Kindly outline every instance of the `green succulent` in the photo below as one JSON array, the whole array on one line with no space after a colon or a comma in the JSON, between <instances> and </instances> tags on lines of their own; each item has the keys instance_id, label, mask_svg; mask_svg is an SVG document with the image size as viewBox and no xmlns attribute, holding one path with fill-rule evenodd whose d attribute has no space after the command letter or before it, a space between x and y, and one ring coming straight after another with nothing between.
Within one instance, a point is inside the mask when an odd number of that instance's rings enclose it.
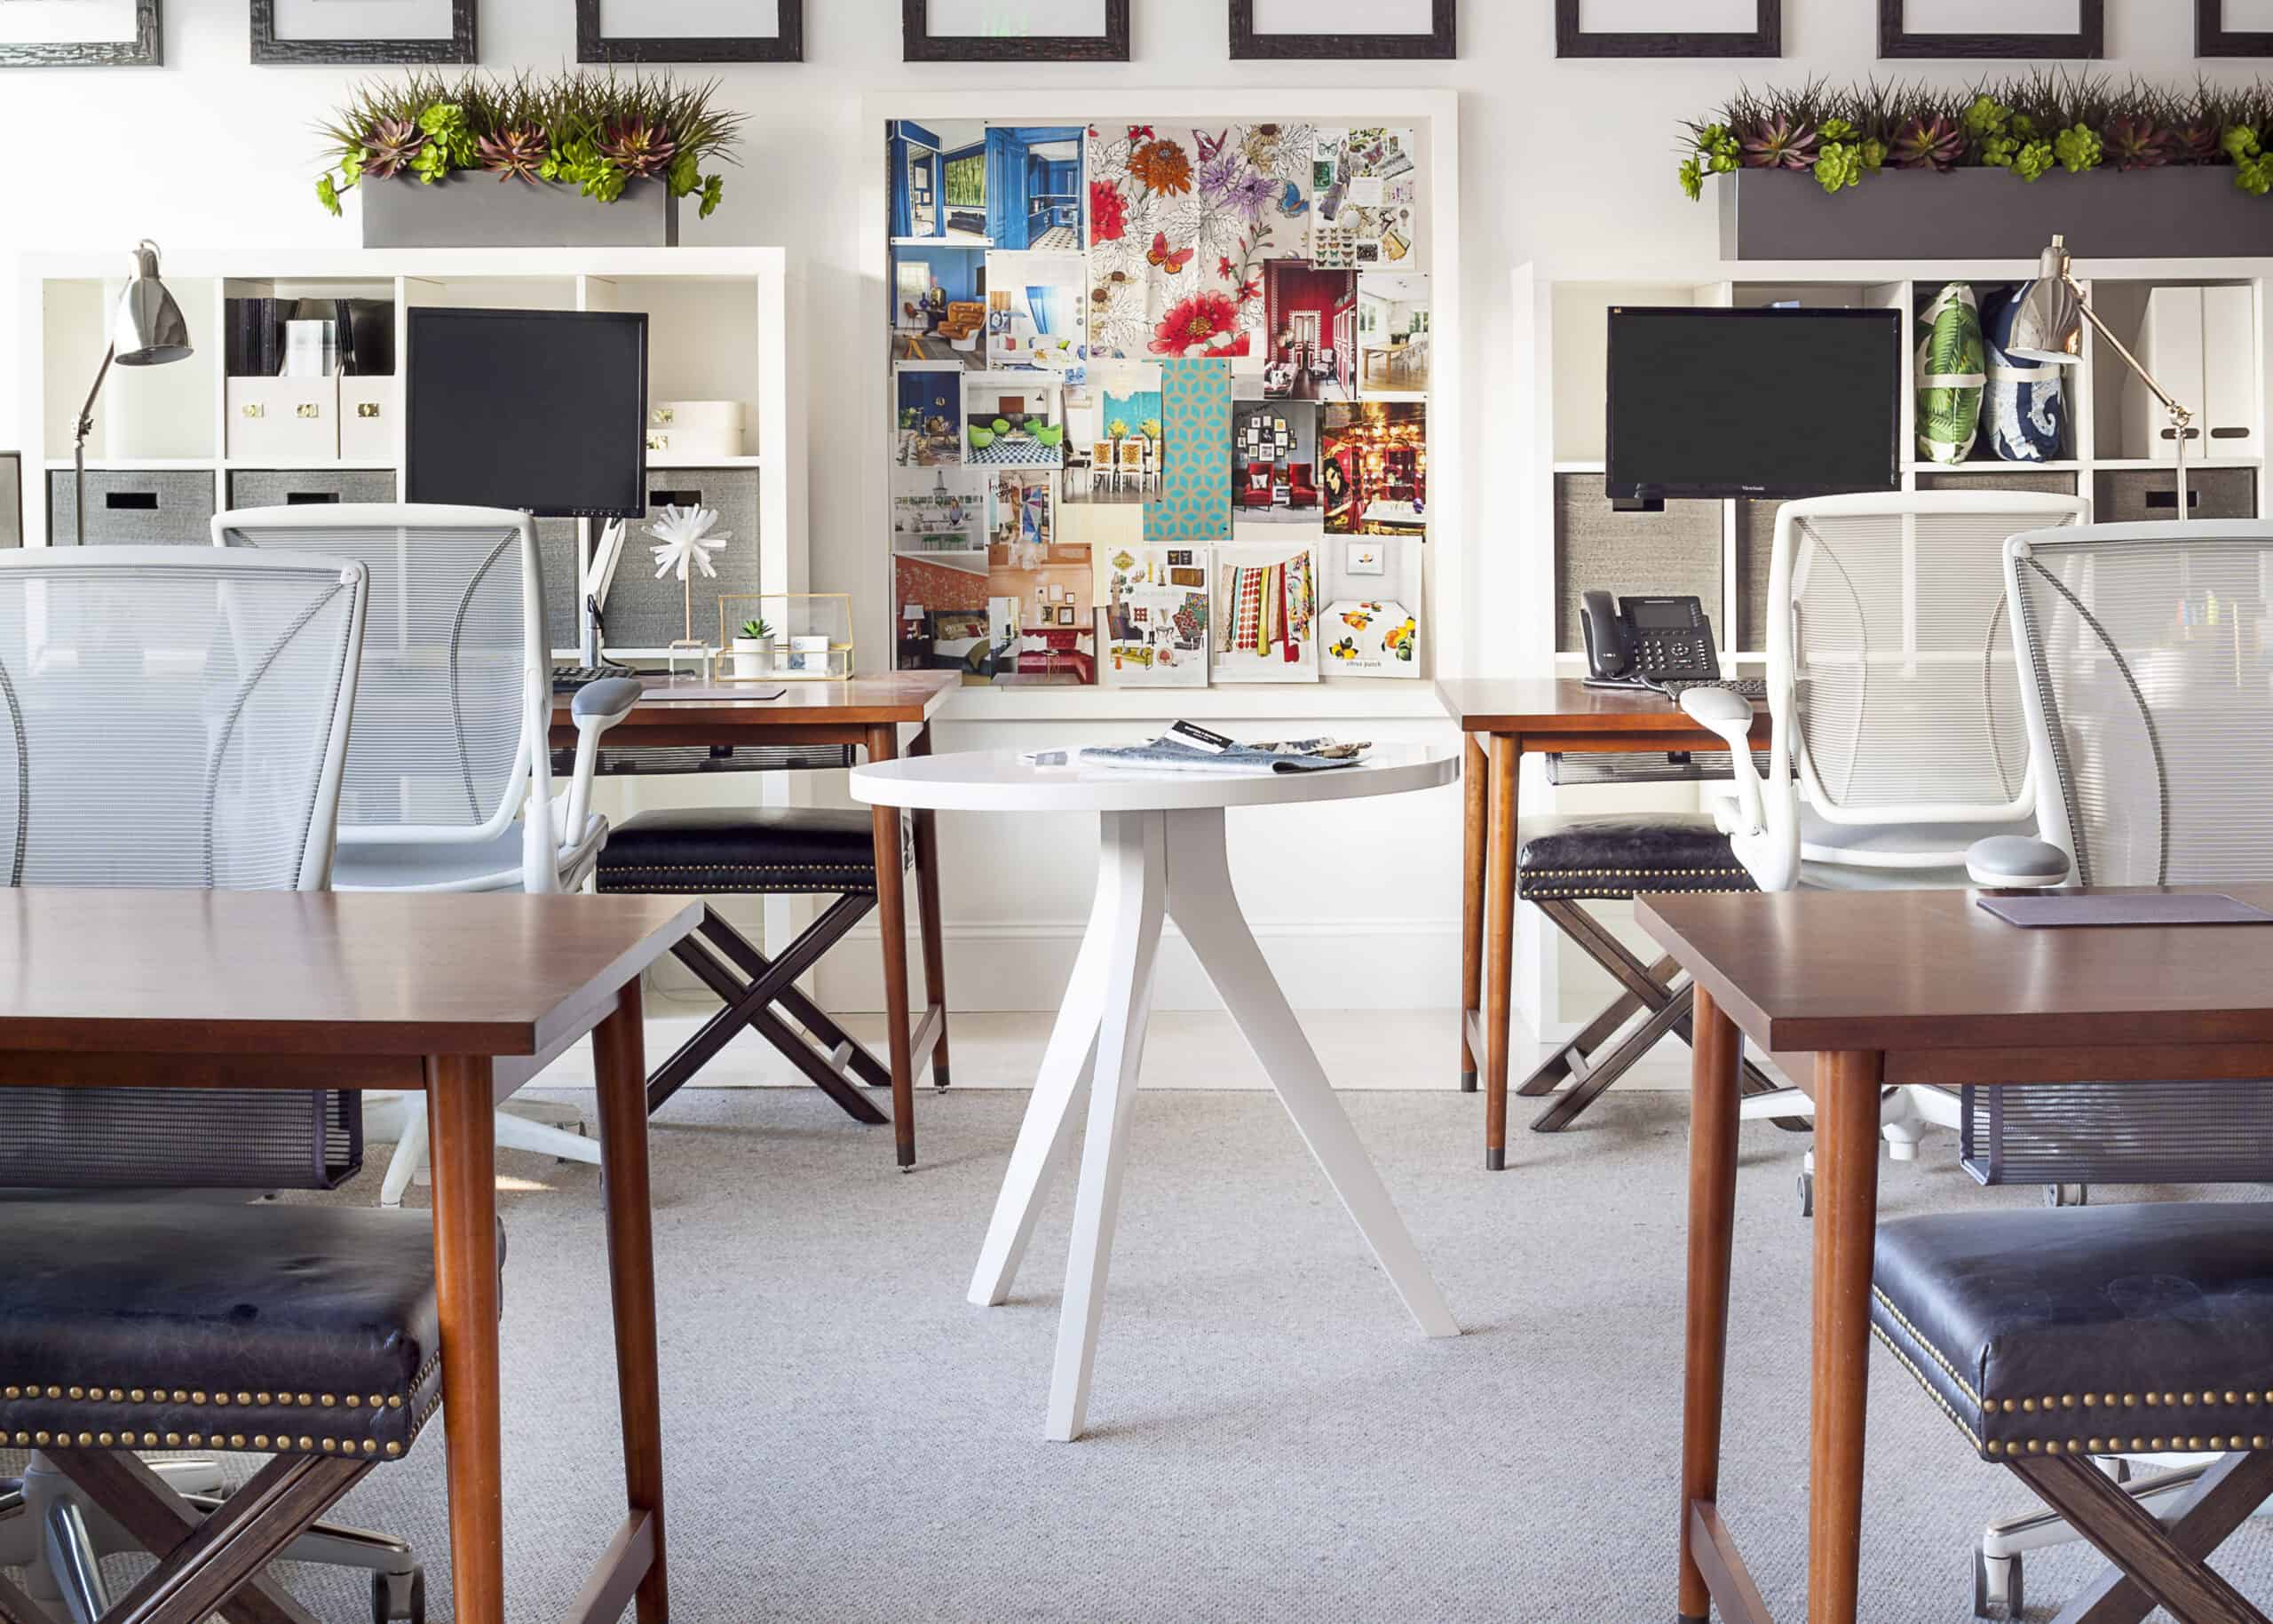
<instances>
[{"instance_id":1,"label":"green succulent","mask_svg":"<svg viewBox=\"0 0 2273 1624\"><path fill-rule=\"evenodd\" d=\"M1685 195L1692 202L1700 201L1702 194L1704 171L1698 158L1692 155L1683 162L1678 170L1679 183Z\"/></svg>"},{"instance_id":2,"label":"green succulent","mask_svg":"<svg viewBox=\"0 0 2273 1624\"><path fill-rule=\"evenodd\" d=\"M740 633L744 638L760 640L770 639L773 635L773 630L768 622L762 618L756 618L744 621Z\"/></svg>"},{"instance_id":3,"label":"green succulent","mask_svg":"<svg viewBox=\"0 0 2273 1624\"><path fill-rule=\"evenodd\" d=\"M1961 123L1967 133L1977 139L2004 134L2013 115L2013 110L1984 91L1977 96L1961 115Z\"/></svg>"},{"instance_id":4,"label":"green succulent","mask_svg":"<svg viewBox=\"0 0 2273 1624\"><path fill-rule=\"evenodd\" d=\"M2024 180L2032 183L2051 169L2055 162L2055 149L2052 143L2036 139L2026 144L2016 156L2012 167Z\"/></svg>"},{"instance_id":5,"label":"green succulent","mask_svg":"<svg viewBox=\"0 0 2273 1624\"><path fill-rule=\"evenodd\" d=\"M2237 124L2225 130L2220 140L2221 149L2237 163L2260 154L2261 146L2259 133L2255 128L2245 124Z\"/></svg>"},{"instance_id":6,"label":"green succulent","mask_svg":"<svg viewBox=\"0 0 2273 1624\"><path fill-rule=\"evenodd\" d=\"M1860 185L1865 169L1860 146L1833 140L1821 147L1813 174L1826 194L1834 194L1841 189Z\"/></svg>"},{"instance_id":7,"label":"green succulent","mask_svg":"<svg viewBox=\"0 0 2273 1624\"><path fill-rule=\"evenodd\" d=\"M2273 154L2241 158L2236 164L2236 186L2254 195L2263 196L2273 188Z\"/></svg>"},{"instance_id":8,"label":"green succulent","mask_svg":"<svg viewBox=\"0 0 2273 1624\"><path fill-rule=\"evenodd\" d=\"M316 184L316 191L320 202L336 218L343 213L338 195L337 187L332 173L328 170L320 177Z\"/></svg>"},{"instance_id":9,"label":"green succulent","mask_svg":"<svg viewBox=\"0 0 2273 1624\"><path fill-rule=\"evenodd\" d=\"M702 189L699 218L707 218L718 208L723 199L723 175L713 174L706 178Z\"/></svg>"},{"instance_id":10,"label":"green succulent","mask_svg":"<svg viewBox=\"0 0 2273 1624\"><path fill-rule=\"evenodd\" d=\"M2079 123L2058 132L2053 143L2055 154L2061 164L2071 173L2083 172L2099 166L2105 148L2102 137L2087 125Z\"/></svg>"}]
</instances>

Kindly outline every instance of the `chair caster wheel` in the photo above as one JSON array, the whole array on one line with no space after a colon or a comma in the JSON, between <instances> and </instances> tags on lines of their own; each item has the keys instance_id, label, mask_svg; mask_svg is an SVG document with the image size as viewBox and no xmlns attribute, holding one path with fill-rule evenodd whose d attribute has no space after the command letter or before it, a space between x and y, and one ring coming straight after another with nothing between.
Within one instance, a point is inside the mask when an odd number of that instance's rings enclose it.
<instances>
[{"instance_id":1,"label":"chair caster wheel","mask_svg":"<svg viewBox=\"0 0 2273 1624\"><path fill-rule=\"evenodd\" d=\"M1797 1190L1800 1206L1800 1216L1803 1218L1811 1218L1814 1211L1814 1191L1815 1182L1813 1173L1803 1172L1797 1176Z\"/></svg>"},{"instance_id":2,"label":"chair caster wheel","mask_svg":"<svg viewBox=\"0 0 2273 1624\"><path fill-rule=\"evenodd\" d=\"M414 1567L408 1575L395 1576L374 1572L371 1588L373 1624L426 1624L425 1576L423 1566Z\"/></svg>"},{"instance_id":3,"label":"chair caster wheel","mask_svg":"<svg viewBox=\"0 0 2273 1624\"><path fill-rule=\"evenodd\" d=\"M2088 1185L2084 1184L2055 1184L2044 1186L2044 1200L2046 1206L2053 1208L2082 1207L2088 1204Z\"/></svg>"},{"instance_id":4,"label":"chair caster wheel","mask_svg":"<svg viewBox=\"0 0 2273 1624\"><path fill-rule=\"evenodd\" d=\"M2017 1620L2023 1616L2024 1600L2022 1560L2019 1555L1992 1559L1977 1549L1974 1553L1974 1615L1976 1619Z\"/></svg>"}]
</instances>

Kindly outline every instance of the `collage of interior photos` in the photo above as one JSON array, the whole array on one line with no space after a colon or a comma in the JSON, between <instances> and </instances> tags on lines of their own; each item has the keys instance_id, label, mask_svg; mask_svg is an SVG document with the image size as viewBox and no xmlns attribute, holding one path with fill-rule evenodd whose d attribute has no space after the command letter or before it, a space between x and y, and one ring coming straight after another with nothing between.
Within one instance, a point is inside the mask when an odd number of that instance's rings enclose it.
<instances>
[{"instance_id":1,"label":"collage of interior photos","mask_svg":"<svg viewBox=\"0 0 2273 1624\"><path fill-rule=\"evenodd\" d=\"M1422 569L1430 508L1430 280L1422 250L1427 177L1411 131L1286 123L1047 126L901 120L890 125L892 586L899 668L958 669L966 682L1172 686L1421 675Z\"/></svg>"}]
</instances>

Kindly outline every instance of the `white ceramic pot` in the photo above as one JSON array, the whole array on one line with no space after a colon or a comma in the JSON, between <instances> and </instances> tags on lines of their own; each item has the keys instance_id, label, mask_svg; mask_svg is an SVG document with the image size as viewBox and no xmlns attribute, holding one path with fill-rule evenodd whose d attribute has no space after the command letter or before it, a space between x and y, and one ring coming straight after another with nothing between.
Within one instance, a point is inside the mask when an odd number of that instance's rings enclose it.
<instances>
[{"instance_id":1,"label":"white ceramic pot","mask_svg":"<svg viewBox=\"0 0 2273 1624\"><path fill-rule=\"evenodd\" d=\"M773 647L771 640L736 637L732 641L733 674L738 677L762 677L771 674L773 668Z\"/></svg>"}]
</instances>

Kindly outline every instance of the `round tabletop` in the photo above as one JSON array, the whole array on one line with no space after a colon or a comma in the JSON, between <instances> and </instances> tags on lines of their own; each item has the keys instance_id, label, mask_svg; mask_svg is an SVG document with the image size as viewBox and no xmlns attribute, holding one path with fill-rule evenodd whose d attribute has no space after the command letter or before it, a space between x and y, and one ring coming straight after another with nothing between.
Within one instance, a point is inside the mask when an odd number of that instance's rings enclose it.
<instances>
[{"instance_id":1,"label":"round tabletop","mask_svg":"<svg viewBox=\"0 0 2273 1624\"><path fill-rule=\"evenodd\" d=\"M1040 766L1025 764L1015 751L972 752L908 757L859 766L850 774L851 793L864 803L946 811L1161 811L1355 799L1444 786L1457 779L1459 762L1453 754L1417 746L1376 746L1355 766L1286 773L1240 775L1082 766Z\"/></svg>"}]
</instances>

